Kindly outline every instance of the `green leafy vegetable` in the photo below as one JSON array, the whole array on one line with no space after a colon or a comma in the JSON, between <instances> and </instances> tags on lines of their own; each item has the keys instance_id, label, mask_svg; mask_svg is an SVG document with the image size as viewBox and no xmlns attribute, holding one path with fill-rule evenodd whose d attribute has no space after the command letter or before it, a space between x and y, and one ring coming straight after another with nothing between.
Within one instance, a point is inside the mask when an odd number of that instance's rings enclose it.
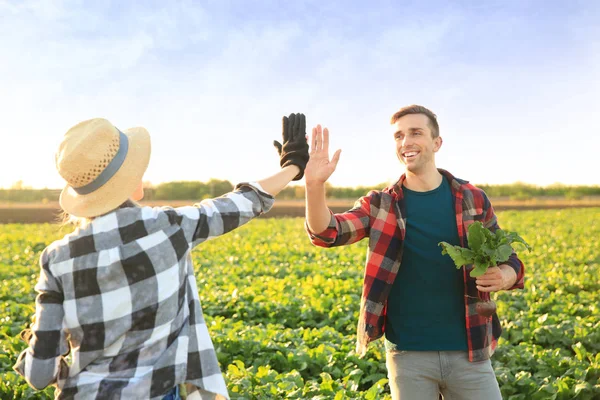
<instances>
[{"instance_id":1,"label":"green leafy vegetable","mask_svg":"<svg viewBox=\"0 0 600 400\"><path fill-rule=\"evenodd\" d=\"M442 254L448 254L454 262L457 268L467 265L474 265L470 273L470 277L478 277L486 273L488 267L495 266L499 263L507 261L513 251L515 245L523 247L528 250L532 249L518 233L497 229L494 233L484 227L481 222L477 221L469 226L467 234L467 240L469 248L464 248L460 246L455 246L445 242L440 242L439 245L443 247Z\"/></svg>"},{"instance_id":2,"label":"green leafy vegetable","mask_svg":"<svg viewBox=\"0 0 600 400\"><path fill-rule=\"evenodd\" d=\"M206 242L192 252L203 307L231 399L288 399L391 400L386 377L384 340L374 341L364 359L354 353L361 288L364 277L365 243L324 250L307 241L302 218L259 218L229 234ZM493 365L503 399L600 399L600 264L598 245L600 234L599 207L526 211L502 211L498 213L505 223L524 237L534 248L522 256L526 269L527 290L516 292L501 291L496 294L498 312L503 326L502 342L495 351ZM54 387L35 392L12 368L19 354L25 347L18 333L30 324L35 308L35 286L39 274L38 257L44 246L68 232L55 225L0 225L0 383L0 399L54 400ZM476 308L486 308L485 302L477 302ZM326 371L334 381L320 375ZM485 244L486 251L494 250Z\"/></svg>"}]
</instances>

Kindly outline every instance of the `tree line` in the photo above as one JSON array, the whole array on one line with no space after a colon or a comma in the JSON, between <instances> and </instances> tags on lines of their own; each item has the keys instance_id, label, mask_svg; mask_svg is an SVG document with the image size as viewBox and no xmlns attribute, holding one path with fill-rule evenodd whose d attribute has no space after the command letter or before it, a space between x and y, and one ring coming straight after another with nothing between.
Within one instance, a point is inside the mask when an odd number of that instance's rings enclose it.
<instances>
[{"instance_id":1,"label":"tree line","mask_svg":"<svg viewBox=\"0 0 600 400\"><path fill-rule=\"evenodd\" d=\"M546 186L538 186L525 183L517 182L512 184L492 185L485 184L477 185L493 198L502 197L517 200L524 200L542 197L560 197L570 199L579 199L589 196L600 196L600 186L567 185L557 184ZM181 181L167 182L152 186L148 184L145 190L145 200L149 201L168 200L199 200L219 196L232 190L235 186L227 180L212 179L207 182L193 181ZM21 185L8 189L0 189L0 202L39 202L44 203L57 202L60 194L60 189L37 189L27 188ZM383 183L373 186L343 187L327 186L327 197L333 199L355 200L372 190L378 190L386 187L387 183ZM300 185L286 187L278 196L279 199L294 200L304 200L304 186Z\"/></svg>"}]
</instances>

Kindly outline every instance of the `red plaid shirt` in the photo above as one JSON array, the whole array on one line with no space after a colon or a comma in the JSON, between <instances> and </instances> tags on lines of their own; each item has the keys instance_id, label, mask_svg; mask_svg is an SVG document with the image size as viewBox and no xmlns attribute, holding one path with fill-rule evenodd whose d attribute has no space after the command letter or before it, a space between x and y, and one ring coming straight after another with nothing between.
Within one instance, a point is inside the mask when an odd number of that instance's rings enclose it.
<instances>
[{"instance_id":1,"label":"red plaid shirt","mask_svg":"<svg viewBox=\"0 0 600 400\"><path fill-rule=\"evenodd\" d=\"M332 214L330 224L326 230L317 234L306 227L313 245L324 247L331 247L352 244L368 236L369 241L357 333L357 353L364 357L370 342L383 336L385 329L385 322L387 299L401 264L406 226L405 205L402 188L406 175L402 175L397 183L380 191L372 191L357 201L352 209L340 214ZM494 351L501 333L501 327L497 314L487 318L477 315L475 307L478 295L475 280L468 275L473 266L463 267L467 338L470 361L480 361L490 358ZM440 173L451 183L458 233L462 247L466 247L466 234L468 226L475 221L481 221L491 232L499 228L496 216L489 200L483 191L463 180L453 177L449 172L439 169ZM509 289L524 288L524 266L514 252L506 263L514 269L517 275L516 283ZM489 293L481 293L482 298L489 299Z\"/></svg>"}]
</instances>

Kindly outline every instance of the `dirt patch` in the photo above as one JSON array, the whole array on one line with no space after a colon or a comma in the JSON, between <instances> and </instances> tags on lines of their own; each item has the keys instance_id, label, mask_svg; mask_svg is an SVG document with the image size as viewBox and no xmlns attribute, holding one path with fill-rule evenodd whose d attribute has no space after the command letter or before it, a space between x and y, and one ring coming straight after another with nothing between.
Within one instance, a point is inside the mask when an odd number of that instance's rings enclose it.
<instances>
[{"instance_id":1,"label":"dirt patch","mask_svg":"<svg viewBox=\"0 0 600 400\"><path fill-rule=\"evenodd\" d=\"M0 205L0 223L50 223L57 222L61 211L57 203L8 203ZM511 210L561 209L566 208L591 207L600 207L600 198L582 200L538 199L523 201L517 201L502 199L490 199L496 211ZM271 211L260 218L299 217L305 217L305 205L303 200L277 200ZM355 200L333 200L328 202L330 209L336 213L347 211L353 206ZM144 205L156 206L167 205L174 207L193 204L193 201L174 201L170 202L143 202Z\"/></svg>"}]
</instances>

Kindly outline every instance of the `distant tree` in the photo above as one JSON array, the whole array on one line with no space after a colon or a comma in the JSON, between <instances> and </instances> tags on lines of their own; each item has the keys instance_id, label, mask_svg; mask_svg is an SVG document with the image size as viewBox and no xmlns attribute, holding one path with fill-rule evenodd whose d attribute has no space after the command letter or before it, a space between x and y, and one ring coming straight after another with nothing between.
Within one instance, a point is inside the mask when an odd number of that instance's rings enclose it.
<instances>
[{"instance_id":1,"label":"distant tree","mask_svg":"<svg viewBox=\"0 0 600 400\"><path fill-rule=\"evenodd\" d=\"M23 180L18 180L11 185L10 189L14 190L18 190L31 189L31 187L25 185Z\"/></svg>"},{"instance_id":2,"label":"distant tree","mask_svg":"<svg viewBox=\"0 0 600 400\"><path fill-rule=\"evenodd\" d=\"M228 180L211 179L207 182L193 181L174 181L153 185L149 182L144 182L145 193L144 200L148 201L161 200L177 200L194 201L221 196L235 188ZM600 196L600 186L566 185L558 183L543 187L521 182L510 184L495 185L483 184L476 185L486 192L489 197L506 197L516 200L525 200L537 197L551 196L572 199L580 199L586 196ZM57 202L61 191L60 189L33 189L20 180L13 183L10 189L0 189L0 202ZM326 182L326 189L327 197L333 199L354 200L365 195L372 190L381 190L390 184L384 183L372 186L342 187L335 187ZM289 200L293 199L304 200L304 184L296 183L281 191L277 198Z\"/></svg>"}]
</instances>

